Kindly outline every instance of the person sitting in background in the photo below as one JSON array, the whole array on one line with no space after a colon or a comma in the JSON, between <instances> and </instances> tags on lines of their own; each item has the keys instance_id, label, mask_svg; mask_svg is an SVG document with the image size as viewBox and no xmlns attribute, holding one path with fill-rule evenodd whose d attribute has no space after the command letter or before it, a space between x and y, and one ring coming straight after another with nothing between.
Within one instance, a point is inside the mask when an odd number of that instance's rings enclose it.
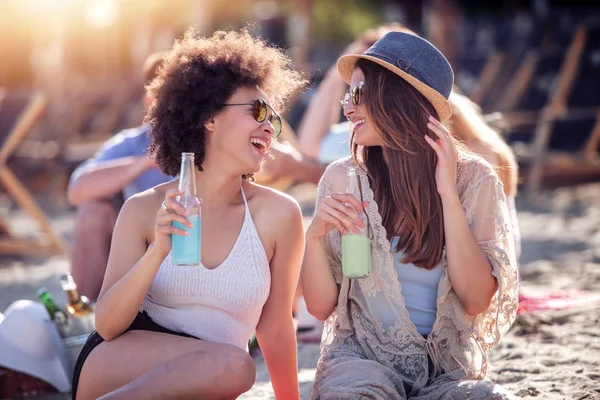
<instances>
[{"instance_id":1,"label":"person sitting in background","mask_svg":"<svg viewBox=\"0 0 600 400\"><path fill-rule=\"evenodd\" d=\"M317 160L325 164L332 162L349 154L349 121L340 122L339 100L343 97L344 93L347 89L347 83L340 77L335 64L328 69L311 100L298 128L299 151L307 158ZM400 23L389 23L365 30L353 42L348 45L341 55L350 54L359 54L364 52L386 33L393 31L411 32Z\"/></svg>"},{"instance_id":2,"label":"person sitting in background","mask_svg":"<svg viewBox=\"0 0 600 400\"><path fill-rule=\"evenodd\" d=\"M107 141L92 158L81 164L72 174L68 188L68 202L78 208L71 251L72 274L77 284L81 294L94 301L98 297L107 265L111 239L118 213L125 200L135 194L173 179L160 171L156 163L147 153L147 149L150 144L148 125L144 124L137 127L121 131ZM143 70L145 83L149 84L156 75L162 61L163 53L156 53L147 58ZM143 100L145 108L150 104L150 98L145 95Z\"/></svg>"},{"instance_id":3,"label":"person sitting in background","mask_svg":"<svg viewBox=\"0 0 600 400\"><path fill-rule=\"evenodd\" d=\"M518 164L512 150L499 134L486 123L482 117L480 108L476 104L466 97L453 90L449 99L453 112L450 122L450 129L453 135L473 152L488 161L494 168L503 186L509 209L517 259L519 259L521 251L521 239L515 203L518 186Z\"/></svg>"}]
</instances>

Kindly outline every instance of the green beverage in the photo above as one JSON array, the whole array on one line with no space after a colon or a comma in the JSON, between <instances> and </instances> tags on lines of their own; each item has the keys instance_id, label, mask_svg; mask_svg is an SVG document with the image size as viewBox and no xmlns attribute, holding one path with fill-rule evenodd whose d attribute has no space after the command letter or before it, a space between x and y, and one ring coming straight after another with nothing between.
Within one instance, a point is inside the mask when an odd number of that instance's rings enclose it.
<instances>
[{"instance_id":1,"label":"green beverage","mask_svg":"<svg viewBox=\"0 0 600 400\"><path fill-rule=\"evenodd\" d=\"M368 221L364 213L360 213L360 217L365 227L361 228L357 226L360 232L356 233L352 232L342 235L342 270L345 277L352 278L359 278L369 276L371 269L371 244L368 235ZM350 166L347 172L347 193L352 194L361 204L363 200L359 175L356 167Z\"/></svg>"},{"instance_id":2,"label":"green beverage","mask_svg":"<svg viewBox=\"0 0 600 400\"><path fill-rule=\"evenodd\" d=\"M370 272L371 262L371 255L370 242L367 237L360 235L355 235L347 234L342 236L342 268L344 276L351 278L358 278L368 276Z\"/></svg>"}]
</instances>

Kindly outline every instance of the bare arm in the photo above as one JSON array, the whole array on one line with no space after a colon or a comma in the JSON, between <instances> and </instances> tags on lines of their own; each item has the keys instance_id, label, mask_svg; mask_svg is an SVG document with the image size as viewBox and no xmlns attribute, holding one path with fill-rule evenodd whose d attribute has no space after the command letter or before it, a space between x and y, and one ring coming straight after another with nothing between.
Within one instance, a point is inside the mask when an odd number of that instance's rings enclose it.
<instances>
[{"instance_id":1,"label":"bare arm","mask_svg":"<svg viewBox=\"0 0 600 400\"><path fill-rule=\"evenodd\" d=\"M459 198L456 196L447 198L442 197L448 268L450 280L457 295L469 315L474 316L486 310L489 306L492 298L498 287L497 279L492 275L492 266L477 242L470 228Z\"/></svg>"},{"instance_id":2,"label":"bare arm","mask_svg":"<svg viewBox=\"0 0 600 400\"><path fill-rule=\"evenodd\" d=\"M73 205L80 205L89 201L107 199L122 191L124 187L143 173L154 166L156 162L145 155L134 157L127 157L98 163L85 172L74 181L69 188L68 193L68 200Z\"/></svg>"},{"instance_id":3,"label":"bare arm","mask_svg":"<svg viewBox=\"0 0 600 400\"><path fill-rule=\"evenodd\" d=\"M306 245L302 266L301 279L303 294L309 313L324 322L333 312L337 305L339 290L330 269L325 246L324 238L309 237L307 234Z\"/></svg>"},{"instance_id":4,"label":"bare arm","mask_svg":"<svg viewBox=\"0 0 600 400\"><path fill-rule=\"evenodd\" d=\"M436 181L437 189L442 201L445 239L449 276L452 286L464 308L469 315L474 316L483 312L490 306L492 298L498 287L498 282L492 274L492 266L483 251L470 227L457 190L457 169L458 153L453 140L447 129L436 119L430 115L428 127L437 137L437 141L425 134L426 140L437 154L438 160L436 168ZM476 199L484 205L479 211L486 214L485 206L494 202L487 202L484 197ZM487 239L492 239L495 233L492 228ZM481 215L476 217L483 219L486 215Z\"/></svg>"},{"instance_id":5,"label":"bare arm","mask_svg":"<svg viewBox=\"0 0 600 400\"><path fill-rule=\"evenodd\" d=\"M298 134L300 150L304 155L317 159L321 143L324 137L332 125L339 122L340 113L339 102L342 98L347 85L341 77L337 69L335 63L326 73L314 96L311 100L298 129ZM368 46L360 41L356 41L349 44L344 50L342 54L360 54L367 50Z\"/></svg>"},{"instance_id":6,"label":"bare arm","mask_svg":"<svg viewBox=\"0 0 600 400\"><path fill-rule=\"evenodd\" d=\"M333 193L322 201L318 206L311 224L306 233L307 241L302 268L301 277L303 294L309 313L323 321L327 319L336 308L338 300L339 290L331 271L329 263L329 258L325 246L325 237L328 232L336 228L341 232L348 231L359 232L357 226L364 227L357 210L363 211L363 204L350 194Z\"/></svg>"},{"instance_id":7,"label":"bare arm","mask_svg":"<svg viewBox=\"0 0 600 400\"><path fill-rule=\"evenodd\" d=\"M270 150L271 158L267 160L263 167L263 171L273 177L289 177L298 182L309 182L317 184L326 169L326 165L311 161L298 152L290 143L284 143L274 142Z\"/></svg>"},{"instance_id":8,"label":"bare arm","mask_svg":"<svg viewBox=\"0 0 600 400\"><path fill-rule=\"evenodd\" d=\"M314 96L311 100L298 129L299 147L301 152L305 155L316 159L318 156L321 142L331 126L339 121L339 102L347 85L343 80L334 66L328 70L323 80L319 86Z\"/></svg>"},{"instance_id":9,"label":"bare arm","mask_svg":"<svg viewBox=\"0 0 600 400\"><path fill-rule=\"evenodd\" d=\"M304 237L301 213L298 206L290 201L285 210L281 209L281 216L277 219L280 232L277 237L275 252L270 264L271 270L271 288L270 295L263 309L260 321L256 329L256 334L268 368L276 398L287 399L299 399L299 392L297 370L297 352L295 331L292 316L292 301L298 282L304 242Z\"/></svg>"},{"instance_id":10,"label":"bare arm","mask_svg":"<svg viewBox=\"0 0 600 400\"><path fill-rule=\"evenodd\" d=\"M186 218L162 208L157 213L155 231L155 241L146 248L146 234L144 230L144 219L154 211L149 208L149 199L134 197L126 202L118 218L113 235L110 254L106 273L96 308L96 330L107 341L115 338L124 332L134 319L138 312L145 296L162 262L170 250L170 235L174 233L183 233L183 231L171 226L171 221L176 220L188 226L189 222ZM181 212L181 208L173 198L180 193L173 189L167 193L167 204L169 208Z\"/></svg>"}]
</instances>

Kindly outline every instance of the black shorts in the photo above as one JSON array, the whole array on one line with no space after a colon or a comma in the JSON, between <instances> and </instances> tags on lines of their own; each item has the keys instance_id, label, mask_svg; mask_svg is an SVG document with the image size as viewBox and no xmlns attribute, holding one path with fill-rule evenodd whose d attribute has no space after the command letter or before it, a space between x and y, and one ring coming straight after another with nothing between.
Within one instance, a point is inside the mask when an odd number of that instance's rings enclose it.
<instances>
[{"instance_id":1,"label":"black shorts","mask_svg":"<svg viewBox=\"0 0 600 400\"><path fill-rule=\"evenodd\" d=\"M75 400L77 391L79 377L84 363L87 358L94 348L105 341L95 330L90 335L82 348L75 365L72 382L72 399ZM170 334L192 338L193 336L184 333L172 331L157 324L144 311L138 313L134 320L125 332L136 330L141 330L157 332Z\"/></svg>"}]
</instances>

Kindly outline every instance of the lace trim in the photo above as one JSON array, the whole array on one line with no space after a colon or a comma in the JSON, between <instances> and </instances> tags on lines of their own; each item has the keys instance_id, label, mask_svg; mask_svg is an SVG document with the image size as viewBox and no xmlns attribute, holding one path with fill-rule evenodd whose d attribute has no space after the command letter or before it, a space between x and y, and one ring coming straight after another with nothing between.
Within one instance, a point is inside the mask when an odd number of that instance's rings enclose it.
<instances>
[{"instance_id":1,"label":"lace trim","mask_svg":"<svg viewBox=\"0 0 600 400\"><path fill-rule=\"evenodd\" d=\"M371 275L367 278L351 281L341 275L341 240L338 231L331 231L327 238L332 273L340 286L338 308L326 323L326 340L323 345L317 375L326 361L334 358L342 348L392 367L401 374L404 381L414 381L417 386L425 386L428 375L442 373L453 379L483 379L488 369L486 351L493 347L508 329L516 317L517 295L516 264L510 253L510 226L507 222L504 209L494 210L493 216L497 232L493 240L478 242L491 263L493 275L498 279L499 289L487 311L473 318L467 314L451 286L447 272L447 260L445 250L442 257L443 273L438 291L438 310L436 320L428 340L421 337L411 321L403 299L386 232L366 174L359 170L364 199L369 202L366 212L373 235L373 266ZM473 232L484 222L479 220L475 206L478 197L483 188L493 186L493 201L501 207L506 207L504 194L501 184L489 166L477 157L467 156L459 160L457 186L467 219ZM399 319L391 326L384 326L369 310L368 302L378 296L385 296ZM350 157L331 164L319 185L317 204L332 192L332 186L329 177L333 174L345 175L345 168L355 163ZM426 353L434 360L434 371L428 371ZM364 298L356 298L359 289Z\"/></svg>"}]
</instances>

